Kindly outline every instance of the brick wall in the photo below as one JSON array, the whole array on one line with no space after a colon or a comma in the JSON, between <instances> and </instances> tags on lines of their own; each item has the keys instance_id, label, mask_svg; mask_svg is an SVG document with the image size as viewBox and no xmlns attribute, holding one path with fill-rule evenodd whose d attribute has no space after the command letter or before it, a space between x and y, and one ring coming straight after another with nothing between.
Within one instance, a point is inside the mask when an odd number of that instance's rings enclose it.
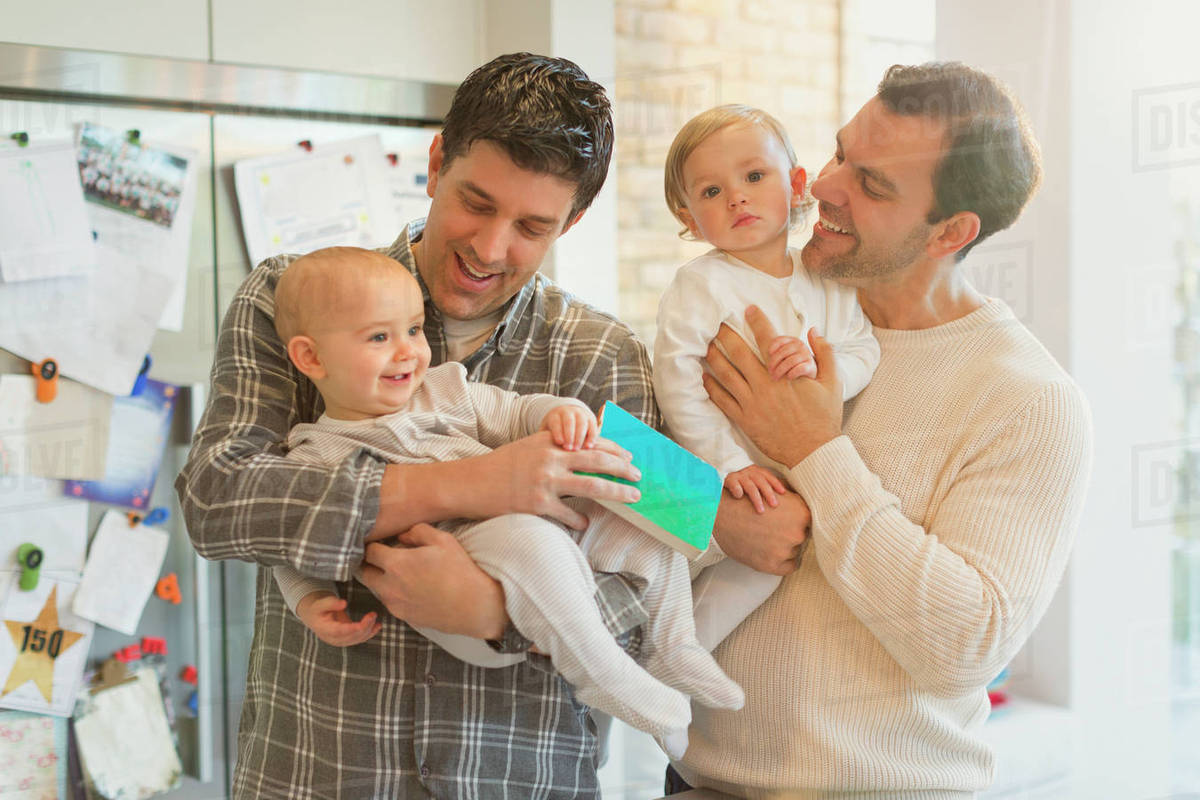
<instances>
[{"instance_id":1,"label":"brick wall","mask_svg":"<svg viewBox=\"0 0 1200 800\"><path fill-rule=\"evenodd\" d=\"M649 345L653 342L657 301L679 265L707 249L707 245L682 241L676 235L680 227L666 208L662 186L663 164L672 136L689 117L719 103L740 102L760 107L779 118L787 128L801 163L813 175L831 155L833 136L838 125L840 0L616 0L616 69L615 94L619 228L620 315ZM801 229L794 237L802 242L808 235Z\"/></svg>"}]
</instances>

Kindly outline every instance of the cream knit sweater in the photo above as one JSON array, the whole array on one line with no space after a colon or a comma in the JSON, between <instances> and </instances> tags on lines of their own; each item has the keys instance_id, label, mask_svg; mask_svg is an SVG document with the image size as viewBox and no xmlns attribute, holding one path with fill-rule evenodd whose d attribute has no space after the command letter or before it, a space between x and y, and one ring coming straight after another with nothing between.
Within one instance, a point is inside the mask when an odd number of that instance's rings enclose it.
<instances>
[{"instance_id":1,"label":"cream knit sweater","mask_svg":"<svg viewBox=\"0 0 1200 800\"><path fill-rule=\"evenodd\" d=\"M1011 659L1044 613L1064 571L1085 492L1091 454L1090 414L1079 389L1002 302L991 300L968 316L927 330L875 330L883 357L870 385L846 407L844 435L828 443L791 470L787 478L813 511L812 539L799 569L716 650L718 661L746 691L747 706L739 712L714 712L697 706L687 754L676 767L691 784L751 797L828 798L855 791L855 798L962 798L990 785L994 757L976 734L990 711L984 687Z\"/></svg>"}]
</instances>

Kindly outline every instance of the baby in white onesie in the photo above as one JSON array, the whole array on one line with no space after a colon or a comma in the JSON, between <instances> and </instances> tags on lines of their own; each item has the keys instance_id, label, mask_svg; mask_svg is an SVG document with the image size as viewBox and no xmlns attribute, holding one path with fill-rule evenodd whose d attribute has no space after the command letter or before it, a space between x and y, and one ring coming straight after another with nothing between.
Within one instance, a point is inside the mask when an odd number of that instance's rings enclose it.
<instances>
[{"instance_id":1,"label":"baby in white onesie","mask_svg":"<svg viewBox=\"0 0 1200 800\"><path fill-rule=\"evenodd\" d=\"M549 430L556 445L569 449L593 447L598 434L595 416L581 401L541 394L524 396L468 380L463 366L453 361L427 370L432 355L424 334L424 304L418 282L404 266L380 253L356 248L328 248L298 259L282 274L276 292L276 328L293 364L314 382L326 404L319 422L294 426L288 437L289 457L316 463L336 463L365 449L391 462L412 463L468 458L540 430ZM479 566L503 585L507 612L519 631L548 655L582 702L623 719L667 742L678 742L691 719L687 694L713 708L740 709L745 696L697 642L692 618L688 566L684 557L589 500L567 500L590 520L578 543L561 526L534 515L510 514L479 522L456 521L438 526L454 534ZM307 578L289 567L273 570L288 607L324 642L344 646L364 641L380 631L375 617L351 621L333 583ZM644 603L650 620L644 625L640 666L613 640L596 607L593 568L641 577L647 584ZM481 641L419 628L420 632L459 658L487 667L511 665L513 657L496 655Z\"/></svg>"},{"instance_id":2,"label":"baby in white onesie","mask_svg":"<svg viewBox=\"0 0 1200 800\"><path fill-rule=\"evenodd\" d=\"M687 229L680 234L711 243L715 249L682 265L660 301L653 363L655 395L674 439L722 471L726 489L735 497L749 496L759 513L778 502L777 495L787 490L776 469L787 469L762 454L709 399L702 384L704 354L723 322L740 334L766 364L775 380L815 377L815 364L806 337L814 328L833 345L846 400L864 389L879 361L879 348L853 289L807 273L797 249L788 247L789 228L803 219L805 177L782 125L765 111L739 105L726 105L704 112L683 125L668 153L664 183L668 208ZM693 584L697 636L711 650L771 594L781 580L727 559L704 570ZM751 304L761 309L779 334L765 354L760 353L743 317Z\"/></svg>"}]
</instances>

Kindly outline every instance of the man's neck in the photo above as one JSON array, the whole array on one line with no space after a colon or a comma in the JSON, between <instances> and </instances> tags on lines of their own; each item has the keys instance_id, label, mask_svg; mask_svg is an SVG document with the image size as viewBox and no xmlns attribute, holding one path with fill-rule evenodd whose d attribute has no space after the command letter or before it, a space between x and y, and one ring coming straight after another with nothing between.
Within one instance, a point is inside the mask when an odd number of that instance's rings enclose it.
<instances>
[{"instance_id":1,"label":"man's neck","mask_svg":"<svg viewBox=\"0 0 1200 800\"><path fill-rule=\"evenodd\" d=\"M926 329L947 323L970 314L984 305L985 298L970 285L954 263L943 264L916 265L910 270L904 270L886 278L858 287L858 299L867 317L874 326L885 329L906 330Z\"/></svg>"}]
</instances>

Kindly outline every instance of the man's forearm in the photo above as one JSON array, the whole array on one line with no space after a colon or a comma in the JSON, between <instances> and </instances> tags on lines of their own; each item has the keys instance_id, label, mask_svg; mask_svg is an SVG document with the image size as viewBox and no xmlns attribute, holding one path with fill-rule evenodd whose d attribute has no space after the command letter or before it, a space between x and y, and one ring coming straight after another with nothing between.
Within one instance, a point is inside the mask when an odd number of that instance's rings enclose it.
<instances>
[{"instance_id":1,"label":"man's forearm","mask_svg":"<svg viewBox=\"0 0 1200 800\"><path fill-rule=\"evenodd\" d=\"M374 524L366 537L368 542L389 538L407 530L417 523L434 523L456 517L472 517L471 509L461 505L469 498L459 498L455 486L472 484L475 459L416 464L390 464L385 467L380 489L379 510Z\"/></svg>"}]
</instances>

